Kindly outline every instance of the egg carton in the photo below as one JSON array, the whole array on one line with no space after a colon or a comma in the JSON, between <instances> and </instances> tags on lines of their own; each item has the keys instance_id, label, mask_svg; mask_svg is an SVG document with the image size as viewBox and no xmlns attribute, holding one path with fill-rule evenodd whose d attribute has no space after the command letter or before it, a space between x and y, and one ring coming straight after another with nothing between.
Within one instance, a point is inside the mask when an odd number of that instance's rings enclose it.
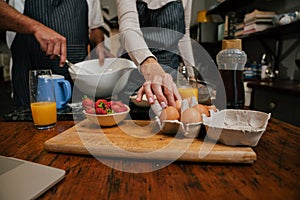
<instances>
[{"instance_id":1,"label":"egg carton","mask_svg":"<svg viewBox=\"0 0 300 200\"><path fill-rule=\"evenodd\" d=\"M207 136L211 139L230 146L256 146L266 129L269 120L272 114L258 111L248 110L229 109L225 109L215 113L211 113L211 117L203 116L203 124L206 128Z\"/></svg>"},{"instance_id":2,"label":"egg carton","mask_svg":"<svg viewBox=\"0 0 300 200\"><path fill-rule=\"evenodd\" d=\"M165 134L172 135L177 135L178 134L187 138L195 138L199 135L201 127L203 123L202 122L192 123L185 124L178 120L166 120L160 121L159 117L161 113L162 109L158 102L156 101L151 107L154 112L156 115L155 119L161 131ZM182 100L181 113L182 113L187 109L194 106L194 105L198 104L197 100L195 98L191 98L190 102L186 99ZM205 115L202 115L202 119L203 117Z\"/></svg>"}]
</instances>

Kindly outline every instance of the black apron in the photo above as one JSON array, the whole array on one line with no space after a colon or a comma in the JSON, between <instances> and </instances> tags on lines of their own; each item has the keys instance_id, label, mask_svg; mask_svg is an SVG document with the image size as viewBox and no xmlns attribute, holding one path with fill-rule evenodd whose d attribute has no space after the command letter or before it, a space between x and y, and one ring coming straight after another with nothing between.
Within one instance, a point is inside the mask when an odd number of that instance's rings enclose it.
<instances>
[{"instance_id":1,"label":"black apron","mask_svg":"<svg viewBox=\"0 0 300 200\"><path fill-rule=\"evenodd\" d=\"M176 80L177 71L180 61L178 46L179 40L184 36L185 32L185 25L184 10L183 5L181 0L173 1L158 9L153 10L148 8L146 3L142 1L138 0L137 3L137 10L139 15L139 19L140 27L143 33L143 36L150 50L156 57L158 61L166 72L172 75L173 79ZM129 81L125 90L126 95L130 95L135 91L143 84L145 80L138 70L134 70L131 74ZM128 54L126 54L122 57L129 58Z\"/></svg>"},{"instance_id":2,"label":"black apron","mask_svg":"<svg viewBox=\"0 0 300 200\"><path fill-rule=\"evenodd\" d=\"M71 62L76 63L85 59L87 54L88 36L88 8L86 0L26 0L25 3L24 14L34 19L51 28L67 38L67 57ZM14 98L17 106L27 106L30 104L29 97L28 75L30 69L51 69L53 74L59 74L63 76L72 83L71 78L66 66L62 67L59 67L59 58L52 60L42 52L39 44L33 35L17 34L12 44L11 50L13 62L12 71L12 78Z\"/></svg>"}]
</instances>

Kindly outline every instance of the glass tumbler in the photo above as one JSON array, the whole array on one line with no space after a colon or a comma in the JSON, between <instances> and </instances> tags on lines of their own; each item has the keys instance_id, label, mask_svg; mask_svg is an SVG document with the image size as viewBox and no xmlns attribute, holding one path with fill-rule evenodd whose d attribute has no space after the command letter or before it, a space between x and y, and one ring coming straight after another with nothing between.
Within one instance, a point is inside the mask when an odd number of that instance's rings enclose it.
<instances>
[{"instance_id":1,"label":"glass tumbler","mask_svg":"<svg viewBox=\"0 0 300 200\"><path fill-rule=\"evenodd\" d=\"M198 102L198 93L197 82L189 79L189 75L188 71L189 71L188 67L184 66L179 66L177 73L177 78L176 82L177 88L183 100L184 99L188 99L192 97L195 97L197 100ZM192 70L194 69L189 69Z\"/></svg>"},{"instance_id":2,"label":"glass tumbler","mask_svg":"<svg viewBox=\"0 0 300 200\"><path fill-rule=\"evenodd\" d=\"M54 87L51 70L30 70L29 75L30 104L31 110L34 126L38 129L43 130L51 128L55 126L57 121L57 117L56 104Z\"/></svg>"}]
</instances>

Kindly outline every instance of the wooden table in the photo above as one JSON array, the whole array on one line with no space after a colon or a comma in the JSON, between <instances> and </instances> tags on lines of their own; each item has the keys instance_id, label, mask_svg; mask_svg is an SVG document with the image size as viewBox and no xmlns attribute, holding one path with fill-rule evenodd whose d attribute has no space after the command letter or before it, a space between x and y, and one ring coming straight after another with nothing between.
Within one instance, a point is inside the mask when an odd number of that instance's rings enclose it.
<instances>
[{"instance_id":1,"label":"wooden table","mask_svg":"<svg viewBox=\"0 0 300 200\"><path fill-rule=\"evenodd\" d=\"M42 195L39 199L164 199L248 199L300 199L300 128L277 120L272 118L269 122L267 129L259 143L254 149L257 154L257 161L252 164L219 164L176 162L161 169L146 173L128 173L110 168L91 156L84 156L65 154L51 153L44 150L43 145L45 141L75 125L73 121L59 121L55 129L43 131L35 130L31 122L0 122L0 155L11 156L59 168L66 170L66 177L59 183ZM137 161L112 160L114 166L133 165L142 167L159 168L152 163Z\"/></svg>"}]
</instances>

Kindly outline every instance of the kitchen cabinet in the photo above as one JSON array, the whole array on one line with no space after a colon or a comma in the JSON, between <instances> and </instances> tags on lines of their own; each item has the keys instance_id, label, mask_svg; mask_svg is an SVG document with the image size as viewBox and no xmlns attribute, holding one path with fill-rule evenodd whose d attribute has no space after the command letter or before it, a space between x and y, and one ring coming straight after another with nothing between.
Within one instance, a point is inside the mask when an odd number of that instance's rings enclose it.
<instances>
[{"instance_id":1,"label":"kitchen cabinet","mask_svg":"<svg viewBox=\"0 0 300 200\"><path fill-rule=\"evenodd\" d=\"M278 70L280 65L281 61L285 59L296 47L300 45L300 39L299 35L300 25L300 21L298 21L285 25L277 26L261 31L237 37L243 40L243 43L249 41L249 43L253 43L253 39L257 40L261 44L265 51L274 57L274 64L273 71ZM238 17L243 18L245 14L250 12L255 9L262 10L274 10L277 14L282 13L281 9L284 4L288 4L288 2L278 1L274 0L261 2L263 1L244 0L246 1L232 0L225 0L224 2L218 3L213 6L208 10L207 15L218 14L224 17L230 13L235 13L234 16ZM297 40L288 48L283 50L283 40L291 38L295 38ZM291 10L295 11L298 5L295 2L295 8L290 8ZM255 60L259 61L260 58L250 58L252 61ZM243 49L246 51L251 51L251 49ZM273 7L273 9L267 6Z\"/></svg>"},{"instance_id":2,"label":"kitchen cabinet","mask_svg":"<svg viewBox=\"0 0 300 200\"><path fill-rule=\"evenodd\" d=\"M292 124L300 127L300 109L299 105L300 99L300 83L298 82L282 80L269 80L271 81L265 80L267 81L252 81L248 82L247 86L252 89L251 99L251 103L250 108L256 110L263 111L271 114L271 116L281 120Z\"/></svg>"},{"instance_id":3,"label":"kitchen cabinet","mask_svg":"<svg viewBox=\"0 0 300 200\"><path fill-rule=\"evenodd\" d=\"M254 0L242 0L244 1L236 0L224 0L224 1L216 3L217 4L212 5L208 11L207 10L207 15L216 14L220 14L224 16L225 15L229 12L237 11L237 10L241 11L242 10L246 10L250 7L247 6Z\"/></svg>"},{"instance_id":4,"label":"kitchen cabinet","mask_svg":"<svg viewBox=\"0 0 300 200\"><path fill-rule=\"evenodd\" d=\"M300 25L300 21L297 21L286 25L278 26L264 30L265 31L256 32L251 34L240 36L239 38L243 40L250 40L255 39L259 41L267 52L274 57L274 70L278 70L281 62L283 60L296 48L300 45L300 39L299 35ZM285 39L291 39L289 38L294 38L296 39L293 45L289 46L289 48L284 49L283 47L283 43ZM268 40L274 40L271 44L266 41Z\"/></svg>"},{"instance_id":5,"label":"kitchen cabinet","mask_svg":"<svg viewBox=\"0 0 300 200\"><path fill-rule=\"evenodd\" d=\"M250 81L247 85L252 89L250 109L262 111L270 113L274 117L293 124L300 127L300 107L296 105L300 102L300 86L299 82L293 81L272 79L274 80L265 80ZM281 73L279 67L284 59L286 59L300 44L299 29L300 31L300 21L296 21L289 24L279 26L275 26L266 30L236 37L243 40L243 49L247 54L251 62L256 61L260 62L261 52L266 52L274 57L273 70L277 70ZM285 12L283 4L290 4L289 12L298 10L299 4L292 1L283 1L275 0L263 1L251 0L253 1L226 0L211 7L206 14L219 14L224 17L230 13L234 12L236 16L242 17L255 9L262 10L274 10L277 14ZM293 44L287 48L284 48L284 42L289 39L293 39ZM259 47L254 45L259 44Z\"/></svg>"}]
</instances>

